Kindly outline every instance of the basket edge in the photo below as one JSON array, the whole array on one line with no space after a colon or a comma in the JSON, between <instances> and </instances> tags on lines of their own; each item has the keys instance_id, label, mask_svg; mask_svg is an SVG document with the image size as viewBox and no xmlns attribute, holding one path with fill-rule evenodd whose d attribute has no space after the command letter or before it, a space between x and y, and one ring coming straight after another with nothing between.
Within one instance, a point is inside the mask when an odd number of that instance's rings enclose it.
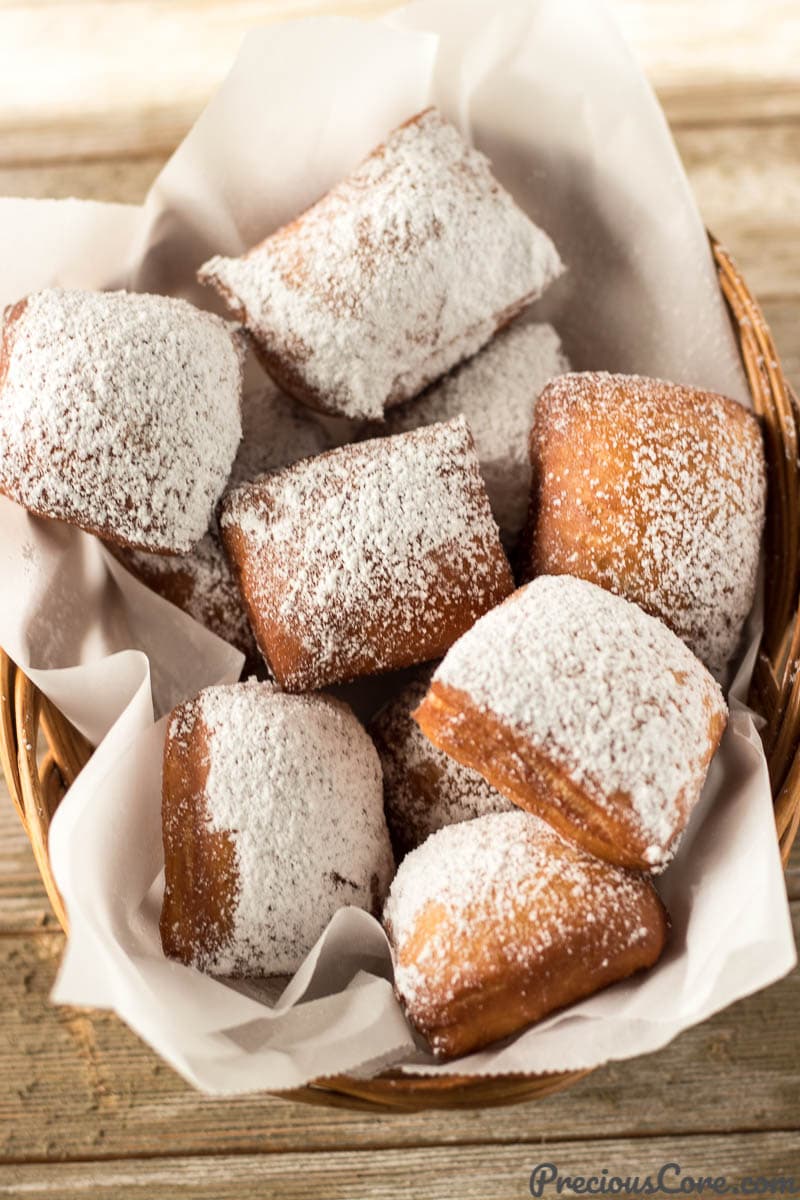
<instances>
[{"instance_id":1,"label":"basket edge","mask_svg":"<svg viewBox=\"0 0 800 1200\"><path fill-rule=\"evenodd\" d=\"M47 852L47 831L56 804L89 756L91 748L49 701L38 699L41 695L0 647L0 760L10 793L32 844L41 875L60 925L66 930L66 914L52 873ZM781 652L785 634L777 629L783 613L788 627L794 614L794 636L800 641L797 596L800 585L799 535L796 518L800 485L797 460L797 402L785 378L765 319L729 253L709 234L712 255L735 328L756 411L783 450L774 460L782 465L779 516L795 522L793 530L779 538L781 566L791 568L771 574L781 590L770 611L769 632L763 639L776 655ZM314 1081L305 1087L272 1093L281 1098L324 1106L345 1107L372 1112L419 1112L433 1108L478 1107L511 1104L547 1096L567 1087L589 1074L589 1070L529 1076L416 1076L387 1072L367 1081L341 1075ZM782 715L793 714L783 742L790 741L795 752L782 784L785 789L783 828L777 827L784 865L800 825L800 672L784 665L778 708ZM41 711L47 712L40 725L50 748L45 771L41 775L35 758ZM54 770L59 773L63 791L54 786ZM23 715L14 699L18 687ZM32 710L37 714L35 728L29 723ZM784 790L777 789L776 809ZM794 511L787 508L794 497Z\"/></svg>"}]
</instances>

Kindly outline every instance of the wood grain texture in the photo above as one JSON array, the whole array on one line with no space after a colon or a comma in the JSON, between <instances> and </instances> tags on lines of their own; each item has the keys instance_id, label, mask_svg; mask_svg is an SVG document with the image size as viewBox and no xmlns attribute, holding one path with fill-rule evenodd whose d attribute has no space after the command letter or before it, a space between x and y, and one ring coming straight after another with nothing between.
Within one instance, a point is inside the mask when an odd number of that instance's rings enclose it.
<instances>
[{"instance_id":1,"label":"wood grain texture","mask_svg":"<svg viewBox=\"0 0 800 1200\"><path fill-rule=\"evenodd\" d=\"M57 923L51 909L33 857L30 844L4 785L0 782L0 935L7 933L34 932L43 928L57 929Z\"/></svg>"},{"instance_id":2,"label":"wood grain texture","mask_svg":"<svg viewBox=\"0 0 800 1200\"><path fill-rule=\"evenodd\" d=\"M183 137L229 69L247 30L274 22L322 13L370 17L395 6L385 0L184 0L131 0L101 5L94 0L37 0L0 6L0 43L16 49L0 76L0 160L25 162L64 158L66 146L71 157L97 156L124 157L172 148Z\"/></svg>"},{"instance_id":3,"label":"wood grain texture","mask_svg":"<svg viewBox=\"0 0 800 1200\"><path fill-rule=\"evenodd\" d=\"M113 1016L49 1006L48 997L63 946L16 814L0 785L0 1165L0 1196L248 1199L458 1197L494 1200L525 1196L530 1167L545 1157L574 1172L605 1166L625 1174L675 1160L703 1174L800 1173L800 975L794 975L686 1033L658 1055L604 1067L566 1093L520 1108L381 1117L307 1107L265 1096L215 1100L196 1095ZM0 47L7 51L0 74L0 195L67 196L137 202L229 66L246 28L312 10L375 13L391 6L384 0L106 0L0 0ZM621 21L664 102L706 223L726 242L762 301L790 378L800 383L800 18L795 0L613 0ZM790 895L800 901L800 842L786 875ZM800 902L792 912L800 932Z\"/></svg>"},{"instance_id":4,"label":"wood grain texture","mask_svg":"<svg viewBox=\"0 0 800 1200\"><path fill-rule=\"evenodd\" d=\"M144 198L148 189L167 159L165 152L132 159L105 159L51 162L12 166L0 165L0 195L39 198L78 198L123 203L140 203Z\"/></svg>"},{"instance_id":5,"label":"wood grain texture","mask_svg":"<svg viewBox=\"0 0 800 1200\"><path fill-rule=\"evenodd\" d=\"M166 1150L177 1155L287 1152L354 1145L374 1147L572 1138L688 1134L699 1129L718 1133L795 1128L800 1107L800 1063L793 1051L800 1041L800 974L795 972L777 985L745 1000L686 1033L657 1055L608 1065L569 1090L544 1102L503 1109L426 1114L373 1116L333 1109L311 1108L267 1096L214 1099L200 1096L187 1086L112 1015L49 1006L48 999L64 940L59 932L0 938L0 1077L7 1082L0 1091L0 1160L60 1160L159 1155ZM793 904L795 927L800 934L800 903Z\"/></svg>"},{"instance_id":6,"label":"wood grain texture","mask_svg":"<svg viewBox=\"0 0 800 1200\"><path fill-rule=\"evenodd\" d=\"M40 1198L92 1196L93 1200L161 1200L191 1196L197 1200L394 1200L423 1196L428 1200L517 1200L529 1194L528 1182L534 1165L553 1162L564 1176L589 1175L607 1168L610 1175L655 1174L663 1163L678 1163L684 1175L787 1178L800 1170L800 1155L794 1131L732 1138L704 1135L690 1138L589 1140L581 1143L548 1140L538 1145L514 1144L493 1147L489 1157L484 1146L433 1149L339 1150L335 1153L213 1157L75 1164L70 1166L24 1165L0 1169L0 1196ZM578 1193L566 1186L560 1195L570 1198Z\"/></svg>"},{"instance_id":7,"label":"wood grain texture","mask_svg":"<svg viewBox=\"0 0 800 1200\"><path fill-rule=\"evenodd\" d=\"M773 333L787 376L797 390L800 379L800 298L786 302L779 298L765 299L762 305L765 317Z\"/></svg>"},{"instance_id":8,"label":"wood grain texture","mask_svg":"<svg viewBox=\"0 0 800 1200\"><path fill-rule=\"evenodd\" d=\"M317 14L375 16L395 6L390 0L126 0L101 5L97 0L5 0L0 5L0 46L13 48L0 73L0 159L6 163L38 161L97 155L127 157L172 148L182 137L227 72L246 31L276 21ZM800 116L800 25L793 0L763 0L735 3L724 0L611 0L611 6L674 125L732 121L797 120Z\"/></svg>"},{"instance_id":9,"label":"wood grain texture","mask_svg":"<svg viewBox=\"0 0 800 1200\"><path fill-rule=\"evenodd\" d=\"M775 295L800 295L800 130L800 124L765 128L736 125L713 128L676 130L677 144L706 224L734 255L751 289L761 299Z\"/></svg>"}]
</instances>

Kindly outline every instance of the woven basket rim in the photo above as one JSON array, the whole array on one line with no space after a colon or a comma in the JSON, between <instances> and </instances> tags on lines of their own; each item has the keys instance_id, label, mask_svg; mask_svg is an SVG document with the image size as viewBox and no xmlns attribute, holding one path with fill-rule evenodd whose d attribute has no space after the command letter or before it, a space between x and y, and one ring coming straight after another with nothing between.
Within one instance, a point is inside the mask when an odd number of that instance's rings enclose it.
<instances>
[{"instance_id":1,"label":"woven basket rim","mask_svg":"<svg viewBox=\"0 0 800 1200\"><path fill-rule=\"evenodd\" d=\"M755 410L763 425L768 472L769 498L764 542L766 569L764 630L748 699L765 719L763 738L775 808L776 830L784 866L800 824L800 635L800 473L797 432L800 427L800 405L785 376L769 329L758 305L728 252L711 236L710 241L721 289L731 316ZM54 812L93 751L87 741L0 648L0 761L12 799L28 836L53 910L63 930L68 931L67 915L52 874L48 851L48 832ZM531 1074L426 1076L391 1069L369 1080L340 1075L319 1079L304 1087L274 1093L286 1099L371 1112L414 1112L432 1108L466 1108L507 1105L544 1097L572 1085L591 1072L587 1070ZM42 761L36 757L40 734L48 745Z\"/></svg>"}]
</instances>

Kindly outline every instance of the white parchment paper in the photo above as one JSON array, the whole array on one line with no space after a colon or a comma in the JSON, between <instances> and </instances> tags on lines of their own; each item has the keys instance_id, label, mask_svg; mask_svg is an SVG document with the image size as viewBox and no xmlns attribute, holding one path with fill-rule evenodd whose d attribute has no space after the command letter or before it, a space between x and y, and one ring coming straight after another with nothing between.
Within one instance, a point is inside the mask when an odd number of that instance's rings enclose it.
<instances>
[{"instance_id":1,"label":"white parchment paper","mask_svg":"<svg viewBox=\"0 0 800 1200\"><path fill-rule=\"evenodd\" d=\"M160 761L165 711L206 684L237 677L242 656L134 581L90 536L28 515L0 500L0 643L98 748L62 805L50 833L54 869L69 912L72 931L54 994L56 1002L112 1008L187 1079L213 1093L288 1088L333 1072L368 1073L390 1063L419 1071L527 1072L585 1067L654 1050L685 1028L789 971L795 957L761 746L749 714L736 702L700 808L661 887L674 921L670 950L656 969L552 1017L507 1043L445 1067L434 1064L416 1044L392 994L390 957L380 926L363 912L342 909L277 1003L255 985L235 989L163 958L157 928L161 892ZM696 208L660 111L599 0L422 0L375 23L319 18L251 33L228 79L159 177L142 207L77 202L0 200L0 300L4 305L41 286L128 287L181 294L211 308L215 299L194 282L194 270L210 253L238 253L305 207L347 172L392 126L433 102L487 153L517 200L555 239L569 269L536 310L556 323L576 367L643 372L722 391L746 402L747 392ZM744 692L752 653L744 659L736 692Z\"/></svg>"}]
</instances>

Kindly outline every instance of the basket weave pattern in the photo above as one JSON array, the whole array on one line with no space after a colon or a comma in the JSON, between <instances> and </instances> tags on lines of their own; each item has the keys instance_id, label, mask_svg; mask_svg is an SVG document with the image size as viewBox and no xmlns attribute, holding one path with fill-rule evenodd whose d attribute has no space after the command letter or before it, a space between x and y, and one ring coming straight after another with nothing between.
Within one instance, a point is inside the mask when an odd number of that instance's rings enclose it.
<instances>
[{"instance_id":1,"label":"basket weave pattern","mask_svg":"<svg viewBox=\"0 0 800 1200\"><path fill-rule=\"evenodd\" d=\"M765 616L763 636L751 684L750 703L765 719L762 734L774 800L776 827L783 862L787 861L800 821L800 578L800 466L798 462L799 403L785 377L769 330L758 306L728 253L713 238L711 244L721 288L730 310L756 413L761 419L765 443L769 489L765 538ZM67 917L48 860L48 826L61 800L92 753L92 747L0 649L0 758L10 794L31 842L37 865L56 917L66 931ZM388 1071L374 1079L360 1080L344 1076L324 1079L281 1096L314 1104L370 1111L417 1111L428 1108L466 1108L508 1104L544 1097L584 1077L585 1071L532 1076L473 1077L459 1076L420 1077ZM41 738L48 748L41 759L36 752Z\"/></svg>"}]
</instances>

